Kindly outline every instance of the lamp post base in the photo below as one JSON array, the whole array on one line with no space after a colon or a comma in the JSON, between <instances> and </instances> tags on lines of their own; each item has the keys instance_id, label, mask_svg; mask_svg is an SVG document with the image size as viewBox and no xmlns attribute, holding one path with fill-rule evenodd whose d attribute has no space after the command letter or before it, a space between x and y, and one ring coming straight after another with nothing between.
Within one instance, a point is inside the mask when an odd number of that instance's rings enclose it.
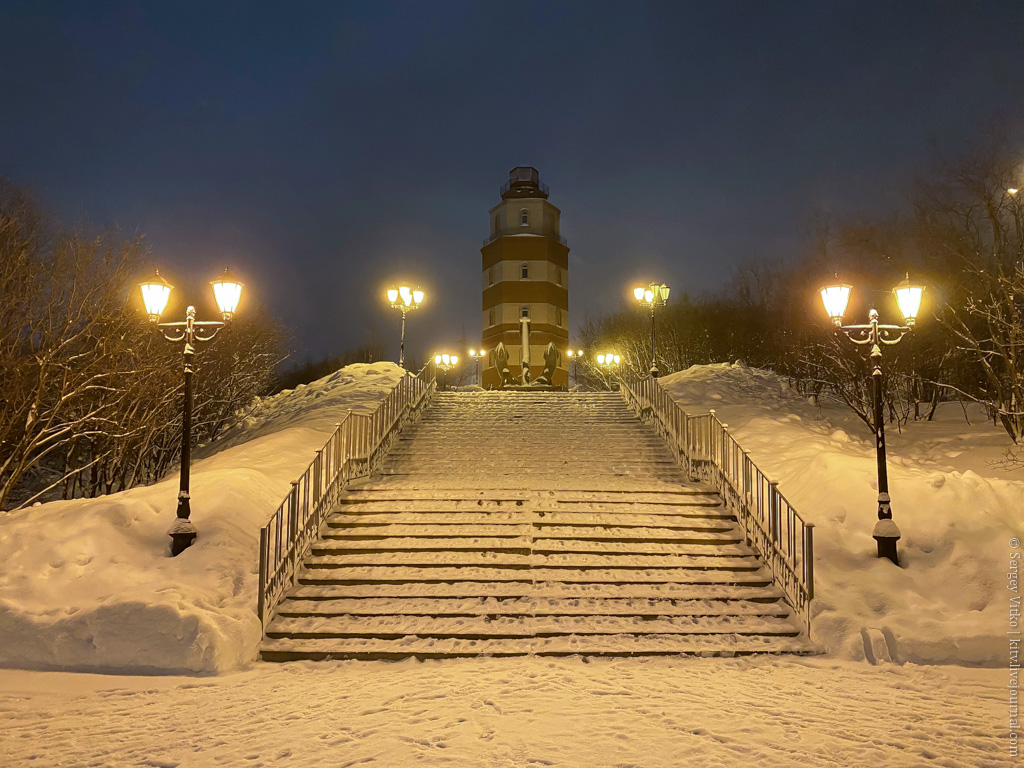
<instances>
[{"instance_id":1,"label":"lamp post base","mask_svg":"<svg viewBox=\"0 0 1024 768\"><path fill-rule=\"evenodd\" d=\"M180 554L191 545L197 536L197 530L190 520L183 518L177 518L168 531L168 533L172 540L170 547L170 553L173 558Z\"/></svg>"},{"instance_id":2,"label":"lamp post base","mask_svg":"<svg viewBox=\"0 0 1024 768\"><path fill-rule=\"evenodd\" d=\"M877 543L878 557L888 559L898 566L897 542L901 537L901 533L897 525L890 519L881 519L876 523L872 534Z\"/></svg>"}]
</instances>

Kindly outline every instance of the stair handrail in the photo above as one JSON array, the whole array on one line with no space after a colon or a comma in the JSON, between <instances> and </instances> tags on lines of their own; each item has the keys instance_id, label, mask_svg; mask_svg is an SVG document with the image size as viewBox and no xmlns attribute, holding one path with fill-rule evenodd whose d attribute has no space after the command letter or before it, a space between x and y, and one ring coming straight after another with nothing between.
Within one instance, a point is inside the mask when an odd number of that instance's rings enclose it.
<instances>
[{"instance_id":1,"label":"stair handrail","mask_svg":"<svg viewBox=\"0 0 1024 768\"><path fill-rule=\"evenodd\" d=\"M416 376L406 373L370 414L356 414L350 409L302 475L291 484L291 489L277 509L260 531L258 614L264 629L269 617L283 596L295 583L299 566L317 539L326 515L334 506L351 479L369 475L377 468L401 429L422 411L436 390L436 382L427 365Z\"/></svg>"},{"instance_id":2,"label":"stair handrail","mask_svg":"<svg viewBox=\"0 0 1024 768\"><path fill-rule=\"evenodd\" d=\"M669 395L655 377L630 381L622 380L620 390L626 403L643 420L652 421L691 480L703 482L717 489L727 509L736 516L746 541L767 565L774 582L800 617L810 637L810 607L814 598L813 545L814 524L806 521L779 491L777 482L770 480L755 464L712 410L708 414L690 415Z\"/></svg>"}]
</instances>

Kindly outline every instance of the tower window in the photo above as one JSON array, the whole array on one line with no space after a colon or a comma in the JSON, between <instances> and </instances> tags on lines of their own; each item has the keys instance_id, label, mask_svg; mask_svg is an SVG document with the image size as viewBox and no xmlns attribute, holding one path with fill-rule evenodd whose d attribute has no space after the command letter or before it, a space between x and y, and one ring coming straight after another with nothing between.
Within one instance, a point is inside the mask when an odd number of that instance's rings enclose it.
<instances>
[{"instance_id":1,"label":"tower window","mask_svg":"<svg viewBox=\"0 0 1024 768\"><path fill-rule=\"evenodd\" d=\"M494 308L490 308L488 317L489 321L489 326L494 326L496 319L496 312Z\"/></svg>"},{"instance_id":2,"label":"tower window","mask_svg":"<svg viewBox=\"0 0 1024 768\"><path fill-rule=\"evenodd\" d=\"M528 212L526 209L522 209L520 213L521 226L528 226L529 222L528 221Z\"/></svg>"},{"instance_id":3,"label":"tower window","mask_svg":"<svg viewBox=\"0 0 1024 768\"><path fill-rule=\"evenodd\" d=\"M529 279L529 266L527 262L523 262L521 265L521 279Z\"/></svg>"},{"instance_id":4,"label":"tower window","mask_svg":"<svg viewBox=\"0 0 1024 768\"><path fill-rule=\"evenodd\" d=\"M555 309L555 324L560 327L562 326L562 313L560 309Z\"/></svg>"},{"instance_id":5,"label":"tower window","mask_svg":"<svg viewBox=\"0 0 1024 768\"><path fill-rule=\"evenodd\" d=\"M556 282L558 286L562 286L563 282L562 281L562 271L560 267L555 267L555 272Z\"/></svg>"},{"instance_id":6,"label":"tower window","mask_svg":"<svg viewBox=\"0 0 1024 768\"><path fill-rule=\"evenodd\" d=\"M492 266L488 271L488 275L489 285L493 285L495 281L495 268Z\"/></svg>"},{"instance_id":7,"label":"tower window","mask_svg":"<svg viewBox=\"0 0 1024 768\"><path fill-rule=\"evenodd\" d=\"M521 318L529 318L530 316L529 306L524 304L521 308Z\"/></svg>"}]
</instances>

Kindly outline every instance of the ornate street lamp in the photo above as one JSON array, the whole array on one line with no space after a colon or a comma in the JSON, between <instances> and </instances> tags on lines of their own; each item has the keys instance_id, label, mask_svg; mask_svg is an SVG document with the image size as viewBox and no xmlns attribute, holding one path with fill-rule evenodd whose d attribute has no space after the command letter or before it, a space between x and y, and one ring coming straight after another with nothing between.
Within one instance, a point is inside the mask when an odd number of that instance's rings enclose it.
<instances>
[{"instance_id":1,"label":"ornate street lamp","mask_svg":"<svg viewBox=\"0 0 1024 768\"><path fill-rule=\"evenodd\" d=\"M642 307L650 307L651 318L652 360L650 374L652 378L656 378L660 375L656 363L655 312L657 308L665 306L668 300L670 289L667 285L651 283L648 287L637 287L633 289L634 297Z\"/></svg>"},{"instance_id":2,"label":"ornate street lamp","mask_svg":"<svg viewBox=\"0 0 1024 768\"><path fill-rule=\"evenodd\" d=\"M402 315L400 356L399 365L404 368L404 352L406 317L407 313L418 308L423 300L424 292L419 289L412 289L407 286L403 285L397 288L392 288L387 291L387 298L392 308L400 310Z\"/></svg>"},{"instance_id":3,"label":"ornate street lamp","mask_svg":"<svg viewBox=\"0 0 1024 768\"><path fill-rule=\"evenodd\" d=\"M478 382L478 386L482 386L482 364L481 362L482 358L486 357L486 350L481 348L482 349L469 349L469 356L476 361L476 369Z\"/></svg>"},{"instance_id":4,"label":"ornate street lamp","mask_svg":"<svg viewBox=\"0 0 1024 768\"><path fill-rule=\"evenodd\" d=\"M878 557L885 557L898 565L897 542L901 535L898 527L893 520L888 487L882 400L883 402L881 360L883 346L895 345L914 328L923 296L924 286L912 283L908 276L892 290L905 321L905 325L885 325L878 322L879 315L876 309L870 308L868 324L843 325L843 319L851 293L851 285L838 283L823 286L819 291L826 311L836 329L858 346L870 346L870 360L872 368L873 417L875 430L878 486L878 520L873 530L878 549Z\"/></svg>"},{"instance_id":5,"label":"ornate street lamp","mask_svg":"<svg viewBox=\"0 0 1024 768\"><path fill-rule=\"evenodd\" d=\"M569 349L566 354L571 363L573 377L577 384L579 384L578 375L578 361L582 358L584 353L583 350L575 350Z\"/></svg>"},{"instance_id":6,"label":"ornate street lamp","mask_svg":"<svg viewBox=\"0 0 1024 768\"><path fill-rule=\"evenodd\" d=\"M211 341L221 329L229 325L237 308L243 286L226 271L211 283L215 298L222 315L222 321L197 321L195 306L187 306L184 321L160 323L160 318L166 306L173 287L157 271L153 279L139 285L151 325L169 343L183 343L184 384L180 479L176 519L168 532L172 540L170 551L172 556L176 556L190 546L198 533L190 518L190 466L193 362L197 343Z\"/></svg>"},{"instance_id":7,"label":"ornate street lamp","mask_svg":"<svg viewBox=\"0 0 1024 768\"><path fill-rule=\"evenodd\" d=\"M607 379L606 384L610 390L614 390L614 375L620 364L621 360L620 355L609 353L596 355L596 359L598 367L606 372Z\"/></svg>"},{"instance_id":8,"label":"ornate street lamp","mask_svg":"<svg viewBox=\"0 0 1024 768\"><path fill-rule=\"evenodd\" d=\"M447 390L447 373L458 365L459 357L456 355L452 355L446 353L435 355L434 359L435 367L443 372L443 384L442 389Z\"/></svg>"}]
</instances>

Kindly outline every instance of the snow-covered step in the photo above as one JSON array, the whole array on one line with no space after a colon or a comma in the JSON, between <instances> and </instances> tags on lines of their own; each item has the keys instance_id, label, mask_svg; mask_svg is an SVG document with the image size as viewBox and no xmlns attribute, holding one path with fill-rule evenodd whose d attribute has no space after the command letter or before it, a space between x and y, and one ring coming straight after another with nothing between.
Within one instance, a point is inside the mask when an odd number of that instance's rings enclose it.
<instances>
[{"instance_id":1,"label":"snow-covered step","mask_svg":"<svg viewBox=\"0 0 1024 768\"><path fill-rule=\"evenodd\" d=\"M395 660L407 658L433 659L482 656L500 657L528 655L545 656L565 656L580 655L606 657L666 656L694 655L699 656L734 656L783 653L802 654L814 652L802 638L763 636L752 637L731 635L683 636L669 634L644 636L628 635L573 635L556 637L474 640L405 637L393 640L359 639L334 640L281 638L264 640L260 656L270 661L355 659L362 660Z\"/></svg>"},{"instance_id":2,"label":"snow-covered step","mask_svg":"<svg viewBox=\"0 0 1024 768\"><path fill-rule=\"evenodd\" d=\"M772 602L759 603L742 599L724 600L681 600L632 598L576 599L505 597L452 598L437 597L423 598L335 597L329 600L294 596L282 602L277 611L278 616L302 617L321 616L557 616L631 616L641 618L684 616L755 616L785 618L792 615L781 599Z\"/></svg>"},{"instance_id":3,"label":"snow-covered step","mask_svg":"<svg viewBox=\"0 0 1024 768\"><path fill-rule=\"evenodd\" d=\"M745 586L769 586L772 578L758 572L739 572L720 570L675 568L648 569L644 568L615 569L607 567L557 569L550 567L534 567L503 564L492 567L480 566L451 566L441 563L433 567L415 566L339 566L324 568L315 557L307 559L314 567L303 568L298 574L298 583L307 585L326 584L348 585L402 583L442 583L458 581L516 581L535 584L542 582L565 584L721 584Z\"/></svg>"},{"instance_id":4,"label":"snow-covered step","mask_svg":"<svg viewBox=\"0 0 1024 768\"><path fill-rule=\"evenodd\" d=\"M545 583L486 581L473 581L421 582L373 584L298 584L289 594L293 599L321 600L372 598L468 598L511 597L548 599L649 599L719 601L741 601L753 603L766 603L781 600L783 596L773 587L754 587L723 584L641 584Z\"/></svg>"},{"instance_id":5,"label":"snow-covered step","mask_svg":"<svg viewBox=\"0 0 1024 768\"><path fill-rule=\"evenodd\" d=\"M401 615L351 618L347 616L309 617L278 616L267 629L267 636L273 638L401 638L409 636L444 639L528 638L561 635L723 635L796 637L800 632L792 623L783 619L754 616L722 616L641 618L629 616L478 616L466 617Z\"/></svg>"}]
</instances>

